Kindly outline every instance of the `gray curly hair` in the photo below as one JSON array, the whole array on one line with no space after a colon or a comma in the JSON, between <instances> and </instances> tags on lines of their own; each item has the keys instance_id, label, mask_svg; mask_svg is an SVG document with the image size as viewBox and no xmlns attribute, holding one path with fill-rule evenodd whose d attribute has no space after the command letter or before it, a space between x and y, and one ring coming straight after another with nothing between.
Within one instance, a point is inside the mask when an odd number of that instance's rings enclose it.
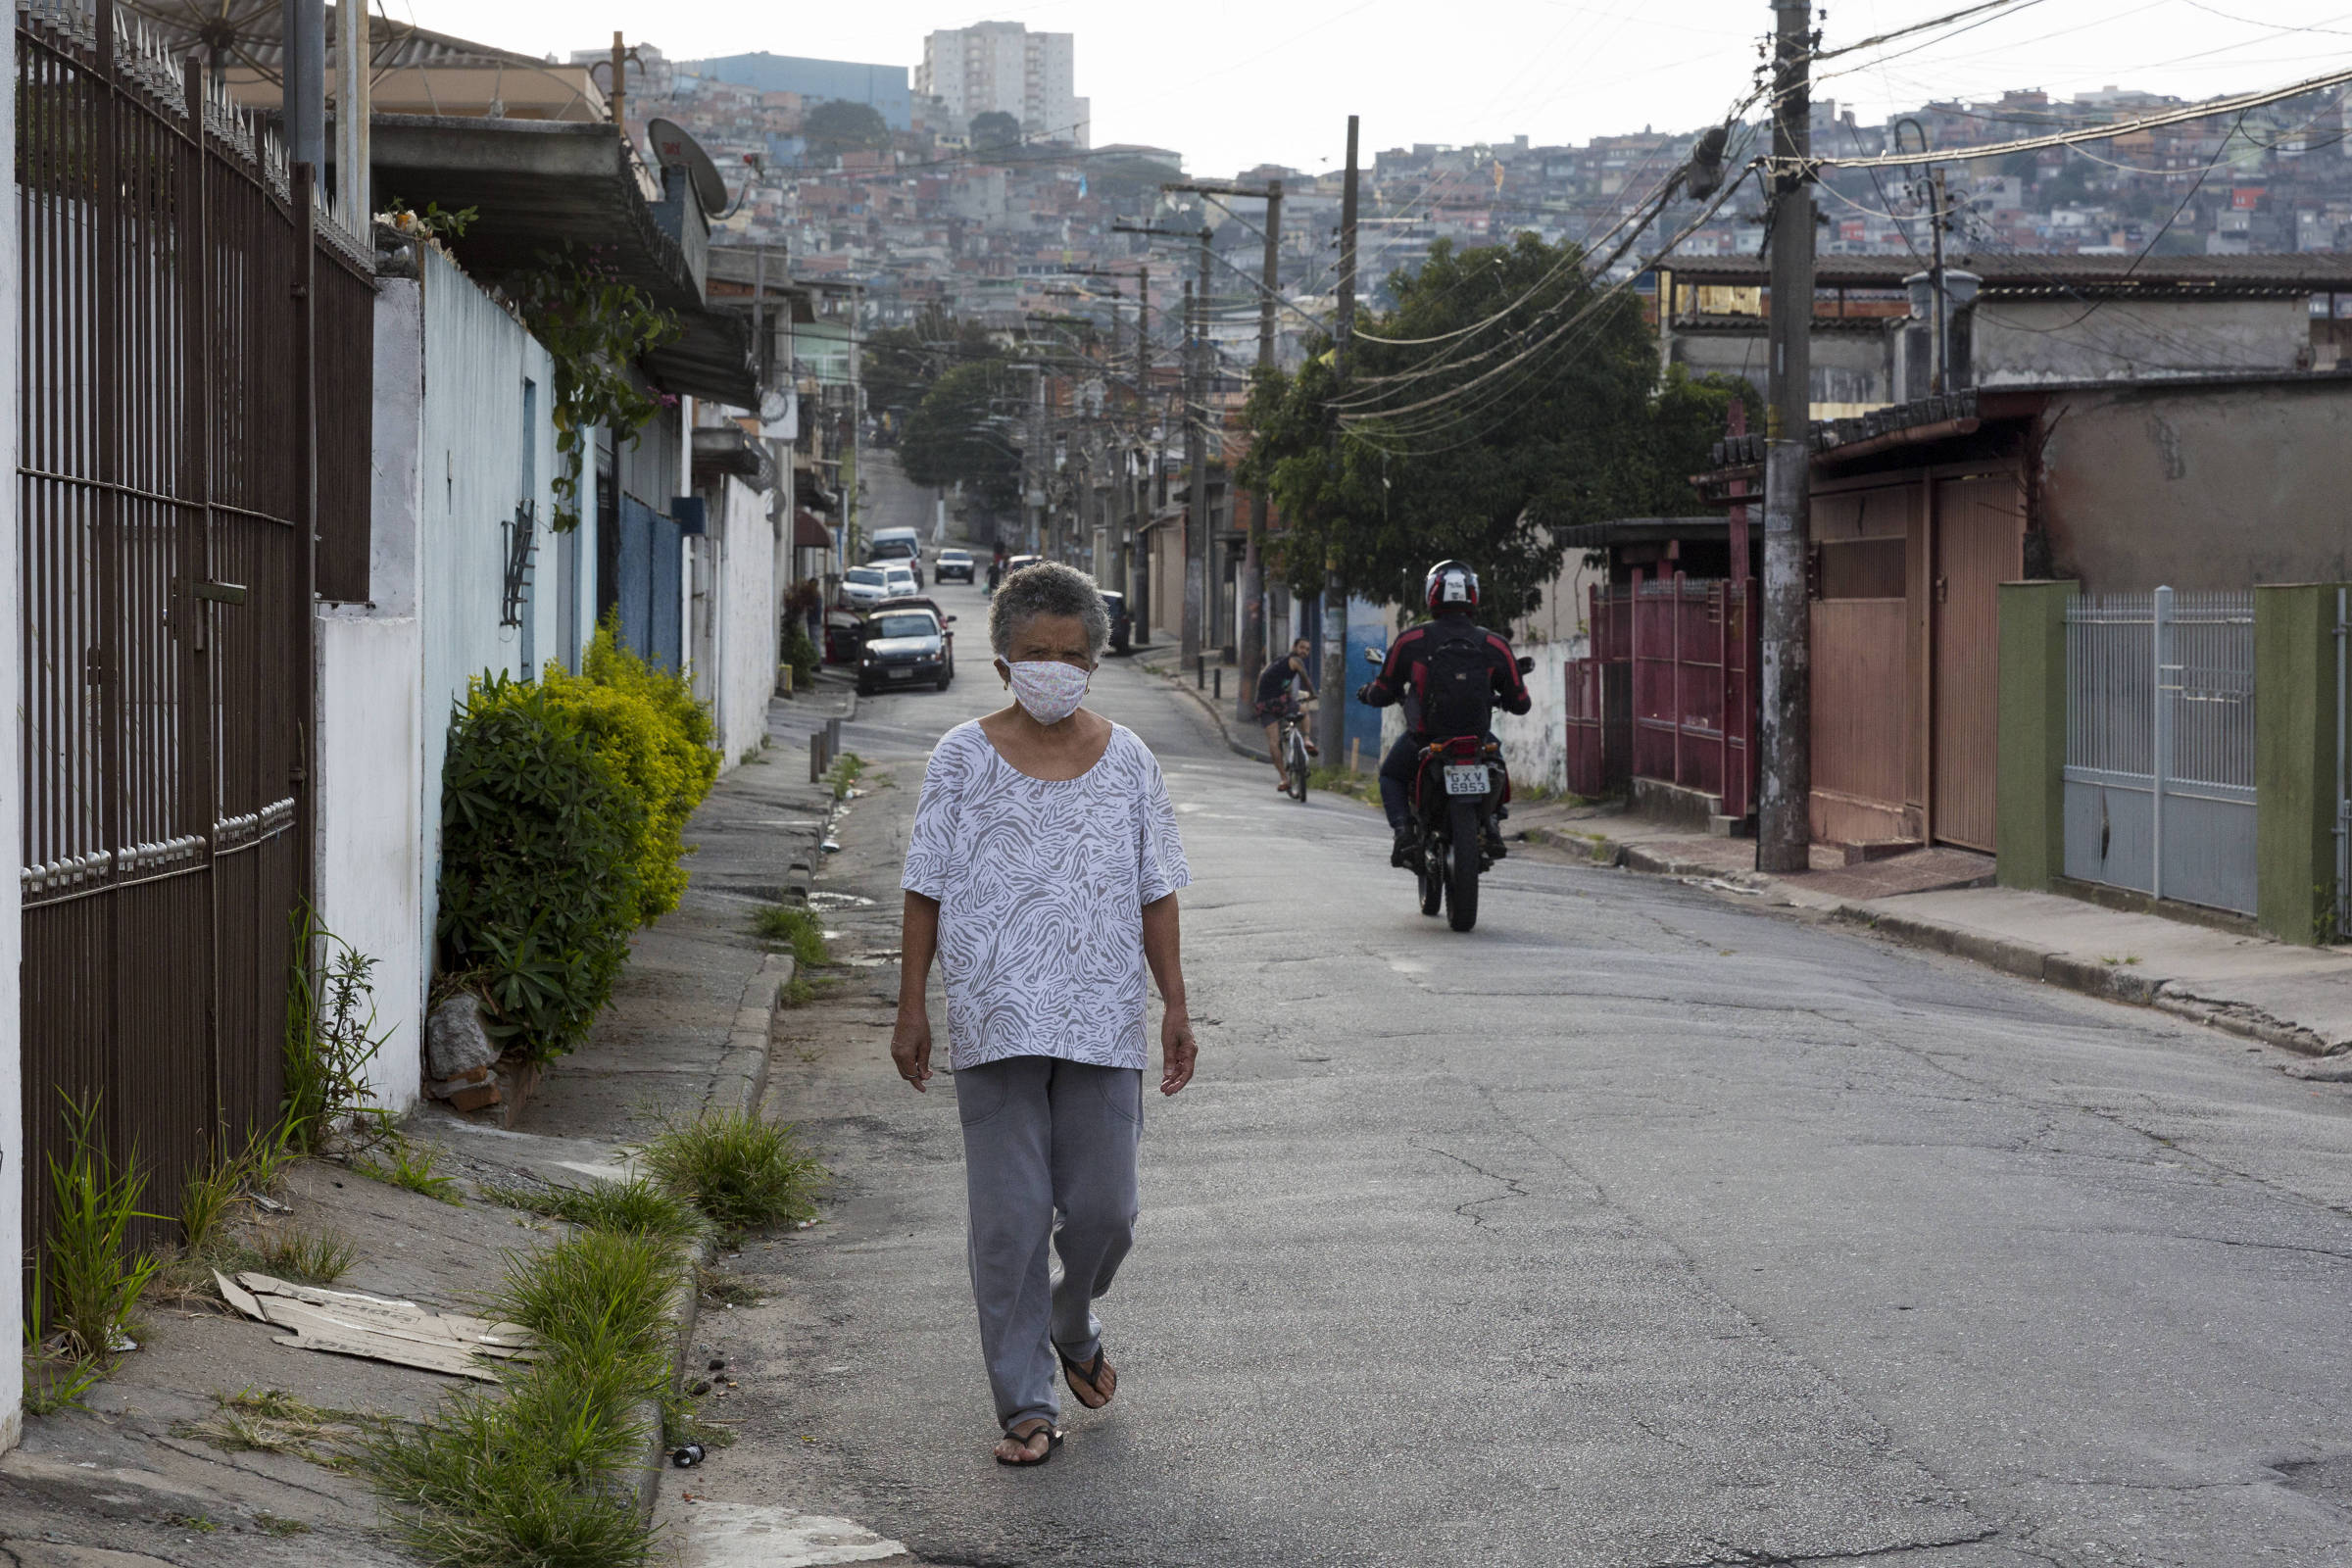
<instances>
[{"instance_id":1,"label":"gray curly hair","mask_svg":"<svg viewBox=\"0 0 2352 1568\"><path fill-rule=\"evenodd\" d=\"M1062 564L1043 562L1019 568L1004 578L992 599L989 625L990 640L996 656L1008 660L1016 636L1029 620L1041 615L1077 617L1083 624L1088 641L1090 659L1100 661L1109 636L1109 612L1093 576Z\"/></svg>"}]
</instances>

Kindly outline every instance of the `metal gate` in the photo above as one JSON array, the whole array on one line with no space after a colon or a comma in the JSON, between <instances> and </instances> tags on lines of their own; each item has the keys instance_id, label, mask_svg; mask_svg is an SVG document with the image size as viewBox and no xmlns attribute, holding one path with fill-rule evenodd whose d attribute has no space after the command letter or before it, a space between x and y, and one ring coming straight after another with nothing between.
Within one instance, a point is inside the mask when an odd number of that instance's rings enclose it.
<instances>
[{"instance_id":1,"label":"metal gate","mask_svg":"<svg viewBox=\"0 0 2352 1568\"><path fill-rule=\"evenodd\" d=\"M2068 746L2065 772L2065 869L2070 877L2142 891L2161 898L2252 913L2256 899L2255 679L2253 595L2230 592L2180 594L2161 587L2151 595L2080 597L2068 609Z\"/></svg>"},{"instance_id":2,"label":"metal gate","mask_svg":"<svg viewBox=\"0 0 2352 1568\"><path fill-rule=\"evenodd\" d=\"M293 911L308 875L307 765L316 557L366 552L372 285L356 239L321 246L308 186L266 134L107 1L37 0L18 12L18 193L22 239L21 548L24 1097L28 1235L48 1229L47 1155L59 1152L61 1095L103 1097L103 1130L117 1158L137 1148L153 1206L171 1209L181 1176L213 1147L276 1114Z\"/></svg>"}]
</instances>

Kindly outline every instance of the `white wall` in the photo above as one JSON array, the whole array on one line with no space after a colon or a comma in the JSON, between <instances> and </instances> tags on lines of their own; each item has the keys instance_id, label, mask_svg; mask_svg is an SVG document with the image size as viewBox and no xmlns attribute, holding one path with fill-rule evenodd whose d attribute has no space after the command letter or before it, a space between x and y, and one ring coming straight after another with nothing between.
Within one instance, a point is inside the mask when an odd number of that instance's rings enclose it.
<instances>
[{"instance_id":1,"label":"white wall","mask_svg":"<svg viewBox=\"0 0 2352 1568\"><path fill-rule=\"evenodd\" d=\"M775 537L767 497L731 477L724 478L711 524L710 543L716 575L710 602L718 629L715 669L713 673L714 718L722 769L732 767L765 737L768 704L776 682L779 606L774 590Z\"/></svg>"},{"instance_id":2,"label":"white wall","mask_svg":"<svg viewBox=\"0 0 2352 1568\"><path fill-rule=\"evenodd\" d=\"M430 974L430 931L424 897L422 664L419 610L422 398L425 372L421 290L414 279L382 279L375 310L369 604L321 607L318 629L318 902L320 918L335 935L377 961L374 977L378 1024L387 1037L370 1068L370 1087L381 1104L405 1110L419 1089L424 997Z\"/></svg>"},{"instance_id":3,"label":"white wall","mask_svg":"<svg viewBox=\"0 0 2352 1568\"><path fill-rule=\"evenodd\" d=\"M0 1271L0 1325L14 1335L24 1313L19 1260L24 1255L24 1207L26 1177L22 1115L20 1004L21 907L18 895L9 894L0 912L0 1259L10 1260ZM19 232L15 203L0 212L0 451L12 472L18 460L18 347ZM8 786L0 801L0 868L23 865L17 791L21 773L19 726L13 716L20 704L20 638L13 634L0 638L0 694L6 697L11 717L0 725L0 779ZM17 485L0 486L0 588L13 624L20 604ZM21 1437L23 1364L19 1354L0 1354L0 1451L13 1446ZM14 167L15 88L14 28L0 47L0 151Z\"/></svg>"},{"instance_id":4,"label":"white wall","mask_svg":"<svg viewBox=\"0 0 2352 1568\"><path fill-rule=\"evenodd\" d=\"M471 678L490 670L521 677L558 656L560 552L546 526L553 514L552 478L556 471L552 360L518 323L448 260L424 249L421 285L422 385L417 450L421 483L417 514L421 682L419 748L421 756L422 932L427 955L437 906L440 804L439 782L449 717ZM538 556L521 627L501 626L507 522L524 498L533 501L540 523ZM534 416L526 431L524 382L536 386ZM583 643L594 626L581 622Z\"/></svg>"},{"instance_id":5,"label":"white wall","mask_svg":"<svg viewBox=\"0 0 2352 1568\"><path fill-rule=\"evenodd\" d=\"M322 608L318 629L318 907L328 929L374 959L378 1024L389 1033L369 1075L382 1103L401 1108L415 1102L421 1082L423 1003L430 982L437 899L440 774L450 714L470 678L487 670L524 676L552 658L572 666L593 626L593 531L582 533L577 571L565 571L564 544L549 531L556 467L552 361L528 333L445 258L424 251L418 279L383 279L376 307L370 603ZM508 521L524 499L536 506L538 550L519 626L502 626Z\"/></svg>"},{"instance_id":6,"label":"white wall","mask_svg":"<svg viewBox=\"0 0 2352 1568\"><path fill-rule=\"evenodd\" d=\"M1534 660L1534 669L1524 677L1534 706L1526 715L1495 714L1494 729L1516 786L1543 785L1555 790L1565 788L1566 663L1584 651L1584 641L1514 645L1518 655Z\"/></svg>"}]
</instances>

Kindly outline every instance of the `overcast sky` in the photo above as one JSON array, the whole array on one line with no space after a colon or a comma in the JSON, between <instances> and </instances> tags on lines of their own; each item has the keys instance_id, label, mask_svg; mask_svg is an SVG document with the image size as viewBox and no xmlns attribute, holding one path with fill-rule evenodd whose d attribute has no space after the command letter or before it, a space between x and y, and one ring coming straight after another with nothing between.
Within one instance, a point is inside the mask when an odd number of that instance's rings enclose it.
<instances>
[{"instance_id":1,"label":"overcast sky","mask_svg":"<svg viewBox=\"0 0 2352 1568\"><path fill-rule=\"evenodd\" d=\"M1076 34L1077 91L1092 98L1095 142L1146 142L1184 150L1191 172L1220 175L1265 160L1313 171L1342 162L1346 115L1361 115L1365 158L1382 147L1529 137L1539 146L1643 128L1691 128L1718 119L1747 91L1758 40L1772 24L1768 0L1195 0L1179 7L1071 0L1004 4L980 13L905 0L814 6L749 0L376 0L391 15L441 31L537 55L608 44L614 27L678 59L755 51L916 67L927 31L997 19ZM2023 0L1962 30L1909 38L1828 64L1816 94L1852 103L1866 122L1937 96L1988 96L2006 87L2041 87L2060 97L2112 84L2199 98L2301 79L2352 62L2352 0ZM1827 7L1825 50L1966 8L1971 0L1854 0Z\"/></svg>"}]
</instances>

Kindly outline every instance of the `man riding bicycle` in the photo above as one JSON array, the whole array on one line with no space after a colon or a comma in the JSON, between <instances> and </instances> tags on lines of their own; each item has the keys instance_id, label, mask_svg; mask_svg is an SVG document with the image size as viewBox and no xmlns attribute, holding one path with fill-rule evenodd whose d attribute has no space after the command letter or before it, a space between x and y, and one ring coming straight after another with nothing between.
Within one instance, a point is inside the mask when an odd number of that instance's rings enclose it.
<instances>
[{"instance_id":1,"label":"man riding bicycle","mask_svg":"<svg viewBox=\"0 0 2352 1568\"><path fill-rule=\"evenodd\" d=\"M1289 788L1289 777L1282 760L1281 731L1284 722L1299 713L1301 707L1292 690L1294 684L1304 689L1308 700L1317 695L1305 674L1310 647L1308 639L1301 637L1295 639L1288 654L1268 665L1258 679L1255 697L1255 711L1264 728L1269 757L1277 770L1277 790ZM1305 739L1308 755L1320 755L1312 739Z\"/></svg>"},{"instance_id":2,"label":"man riding bicycle","mask_svg":"<svg viewBox=\"0 0 2352 1568\"><path fill-rule=\"evenodd\" d=\"M1494 708L1524 715L1533 706L1508 640L1475 621L1480 593L1477 575L1464 564L1447 559L1432 566L1425 580L1425 604L1433 619L1402 631L1391 644L1382 671L1358 690L1357 699L1375 708L1405 704L1405 732L1385 756L1378 774L1383 806L1395 835L1392 865L1410 867L1418 846L1409 799L1421 749L1433 741L1472 734L1493 738L1488 724ZM1499 857L1500 840L1493 839L1488 849Z\"/></svg>"}]
</instances>

